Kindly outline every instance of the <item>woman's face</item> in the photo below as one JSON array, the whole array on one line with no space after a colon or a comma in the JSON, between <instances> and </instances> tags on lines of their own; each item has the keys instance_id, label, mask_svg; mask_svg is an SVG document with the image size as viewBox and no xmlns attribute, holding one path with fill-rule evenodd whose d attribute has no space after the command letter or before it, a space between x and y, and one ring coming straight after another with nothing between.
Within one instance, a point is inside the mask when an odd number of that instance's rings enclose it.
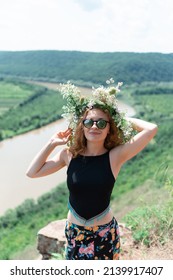
<instances>
[{"instance_id":1,"label":"woman's face","mask_svg":"<svg viewBox=\"0 0 173 280\"><path fill-rule=\"evenodd\" d=\"M105 138L106 138L108 133L109 133L110 125L111 124L107 123L105 128L101 129L98 128L96 124L96 122L94 122L92 126L89 128L85 128L87 127L83 126L84 132L85 138L86 136L87 141L98 142L103 142L104 144ZM106 113L105 113L99 109L93 109L89 111L86 116L85 119L90 120L90 119L94 121L103 120L109 122L109 119Z\"/></svg>"}]
</instances>

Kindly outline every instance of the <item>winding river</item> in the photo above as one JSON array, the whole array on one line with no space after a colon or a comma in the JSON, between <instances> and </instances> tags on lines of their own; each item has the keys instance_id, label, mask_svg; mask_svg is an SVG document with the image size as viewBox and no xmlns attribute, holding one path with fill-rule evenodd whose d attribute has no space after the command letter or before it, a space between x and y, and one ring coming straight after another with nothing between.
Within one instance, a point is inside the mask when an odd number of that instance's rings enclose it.
<instances>
[{"instance_id":1,"label":"winding river","mask_svg":"<svg viewBox=\"0 0 173 280\"><path fill-rule=\"evenodd\" d=\"M25 174L27 168L29 164L35 155L52 135L57 131L64 130L67 126L66 122L62 119L41 128L4 141L0 142L0 215L4 214L7 209L13 208L21 204L24 200L29 198L36 199L43 194L49 191L60 183L64 182L66 177L66 168L65 168L54 174L42 178L32 179L28 178ZM135 114L135 112L132 107L131 107L126 104L119 102L119 107L126 111L128 116L131 116ZM44 83L38 83L40 84L53 89L57 88L58 84ZM89 91L85 88L81 88L84 94ZM54 153L56 153L61 147L57 147Z\"/></svg>"}]
</instances>

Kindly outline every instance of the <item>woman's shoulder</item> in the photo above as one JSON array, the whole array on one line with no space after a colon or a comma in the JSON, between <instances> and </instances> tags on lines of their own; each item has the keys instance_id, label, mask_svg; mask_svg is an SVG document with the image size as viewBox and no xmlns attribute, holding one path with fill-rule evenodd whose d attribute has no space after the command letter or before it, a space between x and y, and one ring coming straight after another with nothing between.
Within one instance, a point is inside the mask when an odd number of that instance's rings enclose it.
<instances>
[{"instance_id":1,"label":"woman's shoulder","mask_svg":"<svg viewBox=\"0 0 173 280\"><path fill-rule=\"evenodd\" d=\"M124 144L120 144L122 145L119 145L111 149L109 153L110 153L110 159L114 164L121 166L121 155Z\"/></svg>"},{"instance_id":2,"label":"woman's shoulder","mask_svg":"<svg viewBox=\"0 0 173 280\"><path fill-rule=\"evenodd\" d=\"M73 156L71 152L68 147L65 147L65 148L61 150L61 155L66 165L68 166Z\"/></svg>"},{"instance_id":3,"label":"woman's shoulder","mask_svg":"<svg viewBox=\"0 0 173 280\"><path fill-rule=\"evenodd\" d=\"M119 146L116 147L111 149L109 152L110 163L111 169L115 179L116 179L120 171L122 165L121 162L120 157Z\"/></svg>"}]
</instances>

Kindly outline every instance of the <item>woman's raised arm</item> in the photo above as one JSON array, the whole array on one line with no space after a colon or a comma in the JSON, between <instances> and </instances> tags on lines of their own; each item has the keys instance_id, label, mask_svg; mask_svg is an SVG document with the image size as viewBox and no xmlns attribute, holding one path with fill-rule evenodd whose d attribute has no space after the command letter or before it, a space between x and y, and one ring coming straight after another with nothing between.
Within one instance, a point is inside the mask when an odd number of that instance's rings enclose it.
<instances>
[{"instance_id":1,"label":"woman's raised arm","mask_svg":"<svg viewBox=\"0 0 173 280\"><path fill-rule=\"evenodd\" d=\"M116 154L118 151L118 157L120 164L122 164L128 160L133 157L141 151L151 140L155 135L156 134L158 129L156 124L139 119L135 118L127 118L132 124L133 128L138 132L131 140L123 145L118 146L117 148Z\"/></svg>"},{"instance_id":2,"label":"woman's raised arm","mask_svg":"<svg viewBox=\"0 0 173 280\"><path fill-rule=\"evenodd\" d=\"M28 177L35 178L39 177L46 176L57 171L63 167L65 166L65 160L66 149L62 149L59 153L50 159L48 159L49 156L55 148L56 147L60 145L63 145L67 143L71 135L71 129L67 129L65 132L61 132L54 134L48 142L35 157L29 166L27 170L26 174Z\"/></svg>"}]
</instances>

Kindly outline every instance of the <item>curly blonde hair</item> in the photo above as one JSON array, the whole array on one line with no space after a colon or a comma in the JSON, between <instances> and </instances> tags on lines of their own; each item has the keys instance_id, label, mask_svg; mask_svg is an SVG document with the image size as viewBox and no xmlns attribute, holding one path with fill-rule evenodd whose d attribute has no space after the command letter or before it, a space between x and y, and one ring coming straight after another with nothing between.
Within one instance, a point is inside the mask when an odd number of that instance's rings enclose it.
<instances>
[{"instance_id":1,"label":"curly blonde hair","mask_svg":"<svg viewBox=\"0 0 173 280\"><path fill-rule=\"evenodd\" d=\"M114 121L111 116L108 110L103 110L96 106L94 106L94 107L90 109L88 108L81 117L78 122L76 128L74 132L73 140L73 144L69 147L70 152L73 154L73 157L77 157L79 155L84 153L87 145L87 140L84 134L83 121L86 117L89 111L93 109L98 109L102 111L108 116L110 124L110 129L109 133L108 133L104 143L104 147L108 150L110 150L115 147L119 145L123 144L123 135L121 130L116 126Z\"/></svg>"}]
</instances>

